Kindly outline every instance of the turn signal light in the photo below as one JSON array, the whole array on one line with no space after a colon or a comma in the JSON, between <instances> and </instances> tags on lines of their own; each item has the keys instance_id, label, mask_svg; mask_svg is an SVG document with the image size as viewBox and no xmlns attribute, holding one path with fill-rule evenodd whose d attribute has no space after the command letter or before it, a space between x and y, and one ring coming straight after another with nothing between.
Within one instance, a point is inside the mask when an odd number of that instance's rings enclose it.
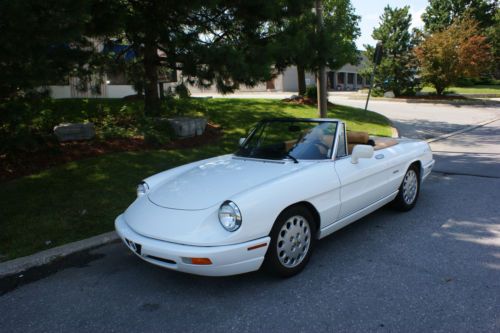
<instances>
[{"instance_id":1,"label":"turn signal light","mask_svg":"<svg viewBox=\"0 0 500 333\"><path fill-rule=\"evenodd\" d=\"M212 263L210 259L208 258L190 258L191 262L191 264L196 265L211 265Z\"/></svg>"}]
</instances>

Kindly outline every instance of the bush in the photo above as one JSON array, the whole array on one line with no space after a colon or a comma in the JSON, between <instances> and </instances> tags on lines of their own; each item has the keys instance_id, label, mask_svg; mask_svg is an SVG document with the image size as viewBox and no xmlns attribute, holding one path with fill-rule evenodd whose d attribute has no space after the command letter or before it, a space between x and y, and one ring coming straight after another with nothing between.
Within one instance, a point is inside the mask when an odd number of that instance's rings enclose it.
<instances>
[{"instance_id":1,"label":"bush","mask_svg":"<svg viewBox=\"0 0 500 333\"><path fill-rule=\"evenodd\" d=\"M183 82L175 87L175 92L178 97L182 99L185 99L190 97L190 92L189 90Z\"/></svg>"},{"instance_id":2,"label":"bush","mask_svg":"<svg viewBox=\"0 0 500 333\"><path fill-rule=\"evenodd\" d=\"M306 89L305 96L306 97L313 100L317 100L317 87L314 85L310 86L309 85Z\"/></svg>"},{"instance_id":3,"label":"bush","mask_svg":"<svg viewBox=\"0 0 500 333\"><path fill-rule=\"evenodd\" d=\"M144 138L146 143L156 146L162 146L168 143L174 138L175 134L170 124L167 119L163 118L148 118L143 121L143 129L142 127Z\"/></svg>"}]
</instances>

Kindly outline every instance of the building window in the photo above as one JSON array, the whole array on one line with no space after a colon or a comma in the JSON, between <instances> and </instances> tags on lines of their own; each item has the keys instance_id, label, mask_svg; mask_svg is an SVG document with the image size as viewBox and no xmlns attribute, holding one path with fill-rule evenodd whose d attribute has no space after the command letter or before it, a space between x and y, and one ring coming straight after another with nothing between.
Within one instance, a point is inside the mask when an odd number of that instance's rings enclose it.
<instances>
[{"instance_id":1,"label":"building window","mask_svg":"<svg viewBox=\"0 0 500 333\"><path fill-rule=\"evenodd\" d=\"M358 74L357 77L357 84L359 85L363 85L363 78L362 76Z\"/></svg>"},{"instance_id":2,"label":"building window","mask_svg":"<svg viewBox=\"0 0 500 333\"><path fill-rule=\"evenodd\" d=\"M344 76L345 73L341 72L338 72L337 74L337 78L338 84L343 84L345 83Z\"/></svg>"},{"instance_id":3,"label":"building window","mask_svg":"<svg viewBox=\"0 0 500 333\"><path fill-rule=\"evenodd\" d=\"M348 84L354 84L354 73L348 73Z\"/></svg>"}]
</instances>

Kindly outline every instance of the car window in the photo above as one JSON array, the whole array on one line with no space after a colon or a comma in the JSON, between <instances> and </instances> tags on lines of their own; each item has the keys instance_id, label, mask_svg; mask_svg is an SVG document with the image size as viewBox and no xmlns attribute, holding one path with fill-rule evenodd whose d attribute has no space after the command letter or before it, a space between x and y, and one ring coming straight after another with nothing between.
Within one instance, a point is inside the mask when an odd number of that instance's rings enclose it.
<instances>
[{"instance_id":1,"label":"car window","mask_svg":"<svg viewBox=\"0 0 500 333\"><path fill-rule=\"evenodd\" d=\"M330 158L336 132L337 124L335 121L329 122L286 120L280 121L274 120L261 122L245 142L244 146L240 148L236 155L238 156L269 159L280 159L291 158L311 160Z\"/></svg>"}]
</instances>

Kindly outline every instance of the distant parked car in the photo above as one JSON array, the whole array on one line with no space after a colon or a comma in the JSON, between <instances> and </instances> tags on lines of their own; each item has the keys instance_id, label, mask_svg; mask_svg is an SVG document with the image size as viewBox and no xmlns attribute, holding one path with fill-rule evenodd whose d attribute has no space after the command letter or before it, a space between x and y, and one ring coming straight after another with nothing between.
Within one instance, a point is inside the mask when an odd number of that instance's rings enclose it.
<instances>
[{"instance_id":1,"label":"distant parked car","mask_svg":"<svg viewBox=\"0 0 500 333\"><path fill-rule=\"evenodd\" d=\"M347 132L344 121L333 119L269 119L261 121L246 139L240 139L240 149L235 153L192 163L159 173L144 180L137 188L137 198L127 210L117 218L115 224L117 232L128 247L143 260L166 268L194 274L217 276L238 274L258 270L263 264L272 271L283 276L291 276L301 271L309 260L316 241L357 220L391 201L395 207L404 211L412 209L417 201L422 181L429 175L434 164L431 149L425 141L372 137L362 132Z\"/></svg>"}]
</instances>

